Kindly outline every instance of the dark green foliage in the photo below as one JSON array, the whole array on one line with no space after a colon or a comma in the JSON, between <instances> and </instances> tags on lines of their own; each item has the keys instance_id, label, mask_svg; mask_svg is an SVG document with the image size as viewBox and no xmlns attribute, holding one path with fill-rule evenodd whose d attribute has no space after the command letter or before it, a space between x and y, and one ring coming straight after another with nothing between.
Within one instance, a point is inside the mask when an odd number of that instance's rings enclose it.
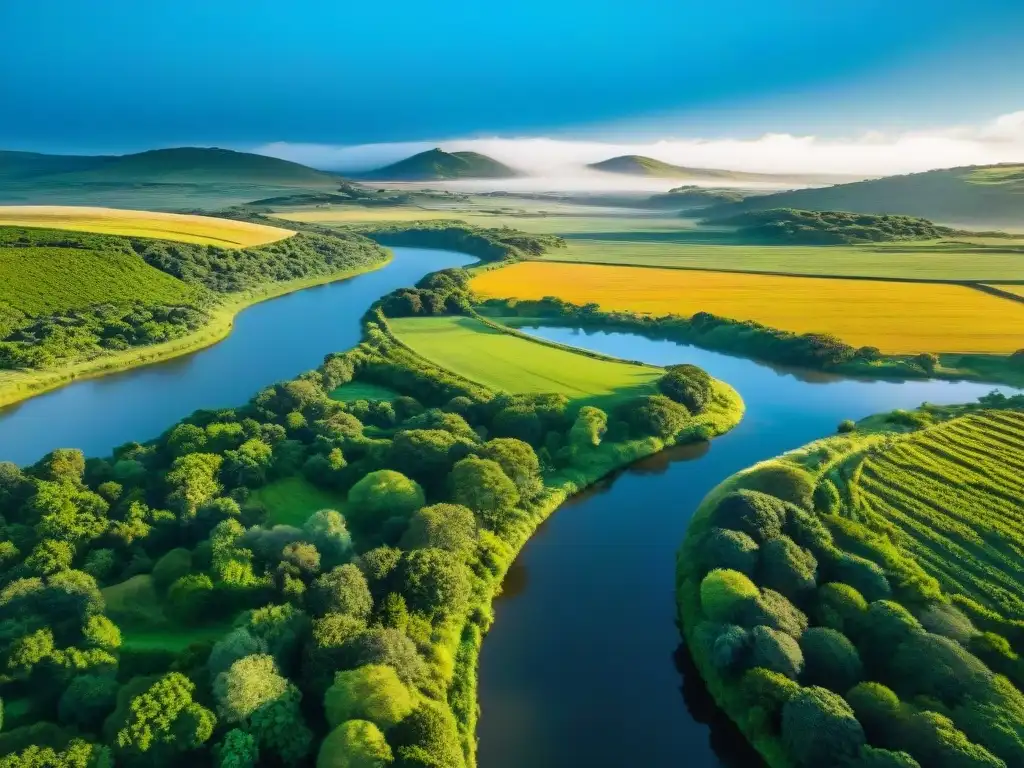
<instances>
[{"instance_id":1,"label":"dark green foliage","mask_svg":"<svg viewBox=\"0 0 1024 768\"><path fill-rule=\"evenodd\" d=\"M388 546L382 546L365 553L358 558L357 565L366 577L372 592L376 595L383 595L388 591L387 586L392 575L396 570L401 559L401 550Z\"/></svg>"},{"instance_id":2,"label":"dark green foliage","mask_svg":"<svg viewBox=\"0 0 1024 768\"><path fill-rule=\"evenodd\" d=\"M405 556L401 565L402 592L410 609L431 617L438 615L458 614L465 608L470 596L470 583L466 568L445 551L435 548L416 549Z\"/></svg>"},{"instance_id":3,"label":"dark green foliage","mask_svg":"<svg viewBox=\"0 0 1024 768\"><path fill-rule=\"evenodd\" d=\"M74 677L60 698L58 718L62 724L78 728L88 732L98 732L104 720L114 710L119 685L114 677L85 674Z\"/></svg>"},{"instance_id":4,"label":"dark green foliage","mask_svg":"<svg viewBox=\"0 0 1024 768\"><path fill-rule=\"evenodd\" d=\"M781 535L786 514L785 507L780 500L766 494L750 490L741 490L726 495L715 508L712 518L716 526L740 531L752 537L756 542L763 543Z\"/></svg>"},{"instance_id":5,"label":"dark green foliage","mask_svg":"<svg viewBox=\"0 0 1024 768\"><path fill-rule=\"evenodd\" d=\"M782 737L789 753L799 765L812 768L843 765L845 761L858 755L865 740L864 733L851 708L839 695L820 687L810 687L799 690L782 708Z\"/></svg>"},{"instance_id":6,"label":"dark green foliage","mask_svg":"<svg viewBox=\"0 0 1024 768\"><path fill-rule=\"evenodd\" d=\"M852 586L868 600L873 601L887 598L891 595L892 591L884 572L876 563L852 553L848 552L840 552L821 566L830 581L841 582Z\"/></svg>"},{"instance_id":7,"label":"dark green foliage","mask_svg":"<svg viewBox=\"0 0 1024 768\"><path fill-rule=\"evenodd\" d=\"M321 616L331 613L341 613L364 619L368 617L372 608L372 598L366 577L355 565L347 564L335 568L331 571L319 577L313 584L310 594L310 607L317 614Z\"/></svg>"},{"instance_id":8,"label":"dark green foliage","mask_svg":"<svg viewBox=\"0 0 1024 768\"><path fill-rule=\"evenodd\" d=\"M864 620L869 604L858 591L847 584L832 582L819 587L816 597L815 615L818 623L850 636L855 635Z\"/></svg>"},{"instance_id":9,"label":"dark green foliage","mask_svg":"<svg viewBox=\"0 0 1024 768\"><path fill-rule=\"evenodd\" d=\"M768 541L761 547L758 574L758 583L777 591L793 600L799 600L816 588L817 561L812 554L792 541L788 536L783 535Z\"/></svg>"},{"instance_id":10,"label":"dark green foliage","mask_svg":"<svg viewBox=\"0 0 1024 768\"><path fill-rule=\"evenodd\" d=\"M749 627L763 625L786 633L795 638L799 637L808 626L808 618L783 595L765 587L753 601L744 604L738 622Z\"/></svg>"},{"instance_id":11,"label":"dark green foliage","mask_svg":"<svg viewBox=\"0 0 1024 768\"><path fill-rule=\"evenodd\" d=\"M890 646L888 650L891 654L895 650L891 663L892 668L898 671L901 685L908 685L916 693L934 697L948 706L954 706L968 697L985 698L992 683L992 672L976 657L964 649L959 643L944 637L920 631L909 635L894 649Z\"/></svg>"},{"instance_id":12,"label":"dark green foliage","mask_svg":"<svg viewBox=\"0 0 1024 768\"><path fill-rule=\"evenodd\" d=\"M495 438L484 443L477 451L482 458L493 460L498 463L502 470L514 483L521 499L528 501L533 499L541 492L543 485L540 476L540 467L536 452L527 442L513 438Z\"/></svg>"},{"instance_id":13,"label":"dark green foliage","mask_svg":"<svg viewBox=\"0 0 1024 768\"><path fill-rule=\"evenodd\" d=\"M218 768L254 768L259 758L259 750L255 738L250 734L236 728L227 732L222 740L214 750L216 756Z\"/></svg>"},{"instance_id":14,"label":"dark green foliage","mask_svg":"<svg viewBox=\"0 0 1024 768\"><path fill-rule=\"evenodd\" d=\"M402 549L416 549L432 547L458 554L467 555L474 547L476 542L477 524L472 511L467 507L456 504L437 504L421 508L415 513L402 540Z\"/></svg>"},{"instance_id":15,"label":"dark green foliage","mask_svg":"<svg viewBox=\"0 0 1024 768\"><path fill-rule=\"evenodd\" d=\"M759 557L759 548L756 542L747 534L737 530L716 527L710 530L700 549L700 555L707 570L717 567L738 571L748 576L752 576L757 566Z\"/></svg>"},{"instance_id":16,"label":"dark green foliage","mask_svg":"<svg viewBox=\"0 0 1024 768\"><path fill-rule=\"evenodd\" d=\"M347 520L352 527L362 530L371 530L381 525L387 518L394 517L407 518L424 504L425 499L423 491L419 484L398 472L390 470L380 470L366 475L350 489L348 499Z\"/></svg>"},{"instance_id":17,"label":"dark green foliage","mask_svg":"<svg viewBox=\"0 0 1024 768\"><path fill-rule=\"evenodd\" d=\"M895 752L888 750L876 748L869 745L864 745L855 764L859 768L921 768L920 764L905 752Z\"/></svg>"},{"instance_id":18,"label":"dark green foliage","mask_svg":"<svg viewBox=\"0 0 1024 768\"><path fill-rule=\"evenodd\" d=\"M704 370L692 365L684 364L669 367L668 371L658 382L658 386L662 393L683 406L691 413L698 413L705 408L711 397L711 378Z\"/></svg>"},{"instance_id":19,"label":"dark green foliage","mask_svg":"<svg viewBox=\"0 0 1024 768\"><path fill-rule=\"evenodd\" d=\"M155 587L161 592L166 592L175 581L189 573L192 568L192 556L189 550L182 548L171 549L154 564L152 575Z\"/></svg>"},{"instance_id":20,"label":"dark green foliage","mask_svg":"<svg viewBox=\"0 0 1024 768\"><path fill-rule=\"evenodd\" d=\"M804 658L799 644L789 635L765 626L756 626L750 631L751 643L751 666L765 668L796 680L804 668Z\"/></svg>"},{"instance_id":21,"label":"dark green foliage","mask_svg":"<svg viewBox=\"0 0 1024 768\"><path fill-rule=\"evenodd\" d=\"M435 491L443 488L444 479L456 461L467 456L472 446L447 431L436 429L401 430L394 437L387 459L388 465L418 483L429 491Z\"/></svg>"},{"instance_id":22,"label":"dark green foliage","mask_svg":"<svg viewBox=\"0 0 1024 768\"><path fill-rule=\"evenodd\" d=\"M344 645L346 668L355 668L370 664L377 664L389 666L395 669L400 679L407 684L421 684L426 677L426 665L415 645L405 634L394 629L374 627L363 631L346 641Z\"/></svg>"},{"instance_id":23,"label":"dark green foliage","mask_svg":"<svg viewBox=\"0 0 1024 768\"><path fill-rule=\"evenodd\" d=\"M449 482L453 499L458 503L471 509L482 523L491 529L500 532L511 522L514 509L519 500L519 494L514 483L505 474L498 463L494 461L471 456L462 460L456 464L451 473Z\"/></svg>"},{"instance_id":24,"label":"dark green foliage","mask_svg":"<svg viewBox=\"0 0 1024 768\"><path fill-rule=\"evenodd\" d=\"M834 629L826 627L810 627L798 638L805 662L801 680L804 684L825 687L842 695L859 682L863 675L863 666L857 649L844 635Z\"/></svg>"},{"instance_id":25,"label":"dark green foliage","mask_svg":"<svg viewBox=\"0 0 1024 768\"><path fill-rule=\"evenodd\" d=\"M448 709L431 700L425 700L421 705L395 727L390 736L390 740L398 755L397 765L402 764L402 754L408 748L420 748L434 762L426 764L442 768L462 768L464 762L454 719Z\"/></svg>"},{"instance_id":26,"label":"dark green foliage","mask_svg":"<svg viewBox=\"0 0 1024 768\"><path fill-rule=\"evenodd\" d=\"M725 674L731 674L742 670L746 663L752 643L751 635L745 628L735 625L727 625L716 632L711 648L711 659L716 669ZM713 631L717 631L720 625L713 625Z\"/></svg>"},{"instance_id":27,"label":"dark green foliage","mask_svg":"<svg viewBox=\"0 0 1024 768\"><path fill-rule=\"evenodd\" d=\"M619 408L618 414L629 426L632 433L638 436L654 436L667 439L678 433L690 416L688 409L684 406L663 395L646 395L630 401Z\"/></svg>"},{"instance_id":28,"label":"dark green foliage","mask_svg":"<svg viewBox=\"0 0 1024 768\"><path fill-rule=\"evenodd\" d=\"M880 600L870 604L861 624L857 629L858 637L862 638L861 647L868 647L876 658L889 658L901 644L916 635L925 634L918 620L901 604L887 600Z\"/></svg>"},{"instance_id":29,"label":"dark green foliage","mask_svg":"<svg viewBox=\"0 0 1024 768\"><path fill-rule=\"evenodd\" d=\"M284 694L276 697L255 710L250 719L250 729L255 736L261 753L276 755L284 765L294 765L300 763L312 749L313 734L306 725L300 707L300 702L302 695L294 685L289 685Z\"/></svg>"},{"instance_id":30,"label":"dark green foliage","mask_svg":"<svg viewBox=\"0 0 1024 768\"><path fill-rule=\"evenodd\" d=\"M747 212L732 216L709 220L714 223L740 227L740 232L748 237L773 243L790 243L810 245L821 245L935 239L960 234L958 230L937 225L928 220L911 216L830 211L815 211L790 208L775 208Z\"/></svg>"},{"instance_id":31,"label":"dark green foliage","mask_svg":"<svg viewBox=\"0 0 1024 768\"><path fill-rule=\"evenodd\" d=\"M844 697L853 709L858 720L862 725L871 743L891 743L890 735L899 730L902 707L899 697L889 688L877 682L861 682L847 692Z\"/></svg>"}]
</instances>

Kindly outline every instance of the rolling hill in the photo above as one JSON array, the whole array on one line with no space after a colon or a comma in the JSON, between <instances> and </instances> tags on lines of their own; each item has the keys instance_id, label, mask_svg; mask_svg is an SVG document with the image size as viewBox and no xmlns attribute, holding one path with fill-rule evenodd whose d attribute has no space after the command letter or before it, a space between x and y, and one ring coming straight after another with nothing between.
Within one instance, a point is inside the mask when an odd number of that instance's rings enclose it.
<instances>
[{"instance_id":1,"label":"rolling hill","mask_svg":"<svg viewBox=\"0 0 1024 768\"><path fill-rule=\"evenodd\" d=\"M0 182L16 181L50 175L88 170L103 164L112 158L104 156L86 156L56 155L28 152L0 150Z\"/></svg>"},{"instance_id":2,"label":"rolling hill","mask_svg":"<svg viewBox=\"0 0 1024 768\"><path fill-rule=\"evenodd\" d=\"M737 203L716 206L705 213L710 217L722 217L747 211L781 208L878 214L904 214L952 224L1015 227L1024 227L1024 164L1001 164L986 166L968 166L844 184L823 188L797 190L749 198Z\"/></svg>"},{"instance_id":3,"label":"rolling hill","mask_svg":"<svg viewBox=\"0 0 1024 768\"><path fill-rule=\"evenodd\" d=\"M688 167L675 165L649 157L637 155L624 155L589 164L588 168L602 172L658 178L702 180L722 182L739 182L804 185L834 182L841 180L836 175L816 174L785 174L755 173L730 170Z\"/></svg>"},{"instance_id":4,"label":"rolling hill","mask_svg":"<svg viewBox=\"0 0 1024 768\"><path fill-rule=\"evenodd\" d=\"M483 154L468 151L448 153L440 149L432 149L412 156L387 166L360 174L349 174L354 178L397 181L414 181L468 178L512 178L520 175L517 171Z\"/></svg>"}]
</instances>

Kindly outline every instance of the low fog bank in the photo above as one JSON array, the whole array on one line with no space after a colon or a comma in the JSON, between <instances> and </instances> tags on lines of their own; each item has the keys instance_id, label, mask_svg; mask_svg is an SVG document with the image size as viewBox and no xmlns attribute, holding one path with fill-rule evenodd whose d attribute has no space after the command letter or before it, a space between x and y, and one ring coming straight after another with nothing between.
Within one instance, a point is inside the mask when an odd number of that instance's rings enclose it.
<instances>
[{"instance_id":1,"label":"low fog bank","mask_svg":"<svg viewBox=\"0 0 1024 768\"><path fill-rule=\"evenodd\" d=\"M899 134L868 133L854 138L836 140L786 134L769 134L753 139L669 139L653 142L606 142L543 138L475 138L347 146L274 142L250 150L327 170L355 173L380 167L436 146L448 151L474 151L486 154L532 177L515 181L518 190L575 190L595 188L660 192L687 181L676 179L655 179L589 172L585 165L621 155L643 155L680 166L759 173L834 177L821 182L908 173L959 166L1024 161L1024 109L979 125L942 127ZM693 183L718 186L727 184L704 179ZM493 180L484 186L494 189Z\"/></svg>"}]
</instances>

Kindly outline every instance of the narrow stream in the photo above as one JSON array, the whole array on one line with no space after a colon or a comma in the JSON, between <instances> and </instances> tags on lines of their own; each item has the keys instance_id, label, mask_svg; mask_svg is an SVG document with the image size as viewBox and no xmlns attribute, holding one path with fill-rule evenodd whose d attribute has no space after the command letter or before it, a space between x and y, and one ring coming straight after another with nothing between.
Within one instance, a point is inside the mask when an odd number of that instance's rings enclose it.
<instances>
[{"instance_id":1,"label":"narrow stream","mask_svg":"<svg viewBox=\"0 0 1024 768\"><path fill-rule=\"evenodd\" d=\"M712 705L681 644L674 620L674 557L695 507L714 485L744 467L833 432L841 420L919 404L969 402L997 387L985 384L941 381L873 382L776 369L744 359L626 333L588 332L560 326L522 329L551 340L652 364L693 363L734 386L746 401L746 416L736 429L708 445L685 446L657 455L569 501L529 541L508 575L505 592L496 605L496 622L482 646L480 677L480 768L551 768L578 765L592 768L754 766L759 762L735 730Z\"/></svg>"},{"instance_id":2,"label":"narrow stream","mask_svg":"<svg viewBox=\"0 0 1024 768\"><path fill-rule=\"evenodd\" d=\"M360 342L360 319L374 301L397 288L411 286L433 271L471 264L476 258L453 251L394 247L395 258L381 269L345 280L302 290L249 307L237 316L230 336L216 345L179 358L94 379L82 380L0 410L0 460L28 464L59 447L81 448L88 457L106 455L124 442L148 440L199 408L227 408L243 404L265 386L288 379L320 365L327 353L347 350Z\"/></svg>"}]
</instances>

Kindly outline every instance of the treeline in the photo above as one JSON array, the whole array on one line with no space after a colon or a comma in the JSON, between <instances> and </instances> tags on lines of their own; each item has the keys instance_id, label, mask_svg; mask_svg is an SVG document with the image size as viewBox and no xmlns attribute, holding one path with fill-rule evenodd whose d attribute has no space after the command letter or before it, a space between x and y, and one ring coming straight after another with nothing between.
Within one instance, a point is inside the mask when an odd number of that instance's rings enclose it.
<instances>
[{"instance_id":1,"label":"treeline","mask_svg":"<svg viewBox=\"0 0 1024 768\"><path fill-rule=\"evenodd\" d=\"M957 591L945 593L931 571L941 572L946 583L957 583L958 560L921 562L898 544L900 520L886 520L869 528L858 514L853 488L828 478L858 476L861 470L844 459L846 451L874 450L845 435L761 464L729 479L705 499L692 522L677 560L677 599L688 648L714 696L774 768L990 767L1024 766L1024 666L1024 623L1019 616L1004 616ZM919 534L929 542L947 536L978 554L993 537L1017 536L979 520L952 529L947 520L921 518ZM889 421L902 430L951 416L947 408L921 413L918 421L899 411ZM982 402L983 407L1013 407L1011 399L996 395ZM950 499L933 501L952 512Z\"/></svg>"},{"instance_id":2,"label":"treeline","mask_svg":"<svg viewBox=\"0 0 1024 768\"><path fill-rule=\"evenodd\" d=\"M22 312L0 300L0 369L40 368L83 357L176 339L200 328L209 320L208 311L217 303L217 294L228 294L283 281L331 275L343 271L366 268L384 261L388 255L378 244L355 233L326 230L304 231L274 243L239 249L225 249L216 246L45 229L0 227L0 247L16 258L11 268L16 269L19 250L38 258L39 249L68 249L113 258L139 257L147 264L195 289L181 292L188 303L172 304L146 297L146 286L139 285L139 299L97 303L52 313ZM76 280L95 281L92 275L63 275L60 283L46 284L53 290L74 293ZM74 303L62 296L55 304Z\"/></svg>"},{"instance_id":3,"label":"treeline","mask_svg":"<svg viewBox=\"0 0 1024 768\"><path fill-rule=\"evenodd\" d=\"M740 233L753 239L771 242L816 245L845 244L898 241L927 240L959 235L998 235L1002 233L972 233L938 225L926 219L904 215L850 213L839 211L816 211L786 208L777 208L747 212L732 216L708 219L703 223L739 227Z\"/></svg>"},{"instance_id":4,"label":"treeline","mask_svg":"<svg viewBox=\"0 0 1024 768\"><path fill-rule=\"evenodd\" d=\"M375 310L361 346L292 381L266 388L241 408L197 412L150 443L127 443L105 459L85 459L79 451L59 449L27 469L0 462L0 692L8 714L0 740L3 766L68 765L291 765L456 768L474 764L476 708L473 667L481 638L491 622L490 602L518 546L549 509L547 479L576 468L587 477L596 460L637 440L674 439L713 401L713 381L692 365L670 369L660 383L661 393L626 402L614 413L573 405L563 396L495 393L420 359L390 336L384 316ZM259 491L277 482L299 480L346 499L341 510L320 510L299 525L276 524ZM132 622L110 619L155 611L166 618L157 630L179 636L229 619L231 627L217 640L197 640L181 651L152 639L131 644ZM336 402L328 394L354 379L381 383L403 394L390 401ZM449 278L434 276L427 290L438 290Z\"/></svg>"},{"instance_id":5,"label":"treeline","mask_svg":"<svg viewBox=\"0 0 1024 768\"><path fill-rule=\"evenodd\" d=\"M533 234L510 228L486 228L453 221L436 220L413 222L387 222L379 224L353 226L346 228L387 246L436 248L461 251L473 255L483 261L515 260L542 256L548 249L565 247L565 241L557 235Z\"/></svg>"}]
</instances>

